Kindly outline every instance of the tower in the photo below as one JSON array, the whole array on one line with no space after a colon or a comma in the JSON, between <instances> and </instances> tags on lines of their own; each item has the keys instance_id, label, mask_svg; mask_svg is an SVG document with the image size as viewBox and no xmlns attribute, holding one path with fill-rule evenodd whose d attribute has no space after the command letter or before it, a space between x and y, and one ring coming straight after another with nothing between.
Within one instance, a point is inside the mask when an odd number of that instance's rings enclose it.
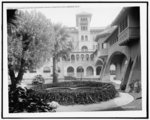
<instances>
[{"instance_id":1,"label":"tower","mask_svg":"<svg viewBox=\"0 0 150 120\"><path fill-rule=\"evenodd\" d=\"M78 39L79 47L78 45L79 51L89 51L87 50L92 49L92 45L91 42L93 42L90 35L90 26L91 18L92 14L84 12L77 14L76 17L76 26L78 29L79 34L78 35Z\"/></svg>"}]
</instances>

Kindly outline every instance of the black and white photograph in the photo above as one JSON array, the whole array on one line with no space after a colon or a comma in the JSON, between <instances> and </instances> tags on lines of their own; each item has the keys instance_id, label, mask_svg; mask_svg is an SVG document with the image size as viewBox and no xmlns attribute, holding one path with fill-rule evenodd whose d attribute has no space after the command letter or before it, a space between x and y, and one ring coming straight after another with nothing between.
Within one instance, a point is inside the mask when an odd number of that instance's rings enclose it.
<instances>
[{"instance_id":1,"label":"black and white photograph","mask_svg":"<svg viewBox=\"0 0 150 120\"><path fill-rule=\"evenodd\" d=\"M32 2L28 1L20 2L6 1L2 3L2 100L2 114L3 118L57 118L131 118L147 118L148 114L148 66L147 56L148 38L148 20L147 11L148 3L146 2L107 2L59 2L48 2L36 1Z\"/></svg>"}]
</instances>

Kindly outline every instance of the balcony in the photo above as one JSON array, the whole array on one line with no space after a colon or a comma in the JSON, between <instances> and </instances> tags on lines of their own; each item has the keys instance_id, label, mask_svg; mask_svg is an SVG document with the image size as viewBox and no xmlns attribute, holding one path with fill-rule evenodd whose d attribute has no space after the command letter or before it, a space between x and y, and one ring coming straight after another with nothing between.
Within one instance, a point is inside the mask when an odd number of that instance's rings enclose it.
<instances>
[{"instance_id":1,"label":"balcony","mask_svg":"<svg viewBox=\"0 0 150 120\"><path fill-rule=\"evenodd\" d=\"M139 27L127 27L126 29L121 32L118 36L119 45L126 45L127 43L132 42L138 39L139 39L140 35L140 31Z\"/></svg>"}]
</instances>

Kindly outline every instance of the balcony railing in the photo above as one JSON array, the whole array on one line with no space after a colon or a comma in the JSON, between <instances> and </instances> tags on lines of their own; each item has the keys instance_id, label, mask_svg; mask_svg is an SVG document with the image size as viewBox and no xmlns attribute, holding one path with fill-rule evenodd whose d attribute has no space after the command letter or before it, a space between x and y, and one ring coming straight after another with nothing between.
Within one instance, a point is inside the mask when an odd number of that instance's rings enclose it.
<instances>
[{"instance_id":1,"label":"balcony railing","mask_svg":"<svg viewBox=\"0 0 150 120\"><path fill-rule=\"evenodd\" d=\"M118 40L123 42L120 43L127 41L127 40L131 40L136 39L140 37L140 31L139 27L127 27L126 29L121 32L118 36Z\"/></svg>"}]
</instances>

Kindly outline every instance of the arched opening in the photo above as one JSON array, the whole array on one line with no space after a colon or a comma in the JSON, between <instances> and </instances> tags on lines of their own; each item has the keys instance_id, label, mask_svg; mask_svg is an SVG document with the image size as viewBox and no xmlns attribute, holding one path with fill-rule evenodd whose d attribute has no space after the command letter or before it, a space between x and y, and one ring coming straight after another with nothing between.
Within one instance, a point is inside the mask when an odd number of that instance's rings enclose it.
<instances>
[{"instance_id":1,"label":"arched opening","mask_svg":"<svg viewBox=\"0 0 150 120\"><path fill-rule=\"evenodd\" d=\"M101 66L97 66L96 69L96 75L100 75L101 71L102 66L101 68Z\"/></svg>"},{"instance_id":2,"label":"arched opening","mask_svg":"<svg viewBox=\"0 0 150 120\"><path fill-rule=\"evenodd\" d=\"M94 59L94 55L92 53L90 56L91 61L95 60Z\"/></svg>"},{"instance_id":3,"label":"arched opening","mask_svg":"<svg viewBox=\"0 0 150 120\"><path fill-rule=\"evenodd\" d=\"M74 76L74 68L70 66L70 67L67 68L67 75L70 76Z\"/></svg>"},{"instance_id":4,"label":"arched opening","mask_svg":"<svg viewBox=\"0 0 150 120\"><path fill-rule=\"evenodd\" d=\"M77 75L78 77L82 77L84 74L84 70L82 66L78 66L80 67L77 67Z\"/></svg>"},{"instance_id":5,"label":"arched opening","mask_svg":"<svg viewBox=\"0 0 150 120\"><path fill-rule=\"evenodd\" d=\"M88 37L89 36L85 35L85 41L88 41Z\"/></svg>"},{"instance_id":6,"label":"arched opening","mask_svg":"<svg viewBox=\"0 0 150 120\"><path fill-rule=\"evenodd\" d=\"M120 80L122 80L124 76L126 71L125 72L127 65L127 59L126 55L120 52L115 52L110 56L109 61L107 65L108 65L107 70L108 68L107 72L108 71L110 75L114 76L115 74L115 79Z\"/></svg>"},{"instance_id":7,"label":"arched opening","mask_svg":"<svg viewBox=\"0 0 150 120\"><path fill-rule=\"evenodd\" d=\"M46 73L50 73L51 72L49 67L44 67L43 72Z\"/></svg>"},{"instance_id":8,"label":"arched opening","mask_svg":"<svg viewBox=\"0 0 150 120\"><path fill-rule=\"evenodd\" d=\"M89 54L86 54L86 60L89 61Z\"/></svg>"},{"instance_id":9,"label":"arched opening","mask_svg":"<svg viewBox=\"0 0 150 120\"><path fill-rule=\"evenodd\" d=\"M94 75L94 71L93 67L89 66L88 68L87 66L86 72L87 76L93 76Z\"/></svg>"},{"instance_id":10,"label":"arched opening","mask_svg":"<svg viewBox=\"0 0 150 120\"><path fill-rule=\"evenodd\" d=\"M81 48L83 52L84 52L88 51L88 47L86 46L82 46L82 48Z\"/></svg>"},{"instance_id":11,"label":"arched opening","mask_svg":"<svg viewBox=\"0 0 150 120\"><path fill-rule=\"evenodd\" d=\"M73 61L74 63L75 59L75 55L71 55L71 61Z\"/></svg>"},{"instance_id":12,"label":"arched opening","mask_svg":"<svg viewBox=\"0 0 150 120\"><path fill-rule=\"evenodd\" d=\"M84 58L84 54L81 54L81 59L83 62Z\"/></svg>"}]
</instances>

